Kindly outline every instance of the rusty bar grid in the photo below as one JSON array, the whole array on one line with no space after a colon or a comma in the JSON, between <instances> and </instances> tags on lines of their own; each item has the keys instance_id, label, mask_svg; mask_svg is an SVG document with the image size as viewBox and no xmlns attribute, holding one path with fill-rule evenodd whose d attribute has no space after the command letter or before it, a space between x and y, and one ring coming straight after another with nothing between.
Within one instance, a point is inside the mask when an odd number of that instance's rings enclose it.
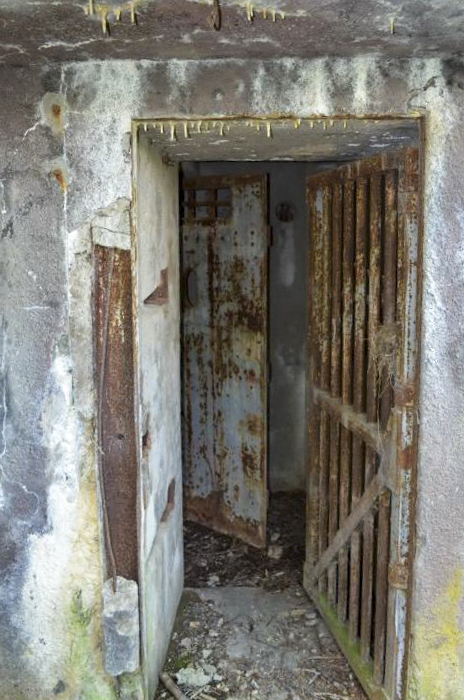
<instances>
[{"instance_id":1,"label":"rusty bar grid","mask_svg":"<svg viewBox=\"0 0 464 700\"><path fill-rule=\"evenodd\" d=\"M408 643L410 570L412 564L411 521L414 506L417 427L416 415L418 336L418 303L419 187L417 150L409 149L350 164L309 178L308 196L311 218L310 272L311 332L309 428L310 454L307 562L305 566L305 586L328 623L370 697L405 700Z\"/></svg>"}]
</instances>

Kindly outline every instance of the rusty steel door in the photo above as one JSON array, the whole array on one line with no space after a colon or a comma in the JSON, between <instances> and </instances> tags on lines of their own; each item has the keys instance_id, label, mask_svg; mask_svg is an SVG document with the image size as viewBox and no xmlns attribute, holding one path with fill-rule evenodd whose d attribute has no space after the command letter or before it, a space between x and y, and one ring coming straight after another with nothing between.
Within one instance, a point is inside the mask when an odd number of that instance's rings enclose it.
<instances>
[{"instance_id":1,"label":"rusty steel door","mask_svg":"<svg viewBox=\"0 0 464 700\"><path fill-rule=\"evenodd\" d=\"M267 178L263 176L199 178L183 182L182 220L183 372L183 426L185 505L186 516L223 533L232 534L258 547L265 546L267 502Z\"/></svg>"},{"instance_id":2,"label":"rusty steel door","mask_svg":"<svg viewBox=\"0 0 464 700\"><path fill-rule=\"evenodd\" d=\"M311 232L310 279L310 314L309 445L310 460L305 585L370 697L400 700L405 697L409 620L417 428L418 298L419 187L418 152L412 149L363 160L308 179Z\"/></svg>"}]
</instances>

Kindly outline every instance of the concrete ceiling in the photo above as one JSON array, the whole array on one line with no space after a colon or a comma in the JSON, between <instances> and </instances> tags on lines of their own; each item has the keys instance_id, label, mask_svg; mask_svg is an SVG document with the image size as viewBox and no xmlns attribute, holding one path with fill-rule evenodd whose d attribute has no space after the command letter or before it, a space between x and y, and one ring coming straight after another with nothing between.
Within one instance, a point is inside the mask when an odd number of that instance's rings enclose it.
<instances>
[{"instance_id":1,"label":"concrete ceiling","mask_svg":"<svg viewBox=\"0 0 464 700\"><path fill-rule=\"evenodd\" d=\"M233 120L211 120L199 122L183 121L146 122L139 127L140 138L147 139L172 161L185 161L206 160L210 161L241 160L263 161L276 160L329 161L348 161L407 146L416 146L418 142L418 123L415 119L387 120L357 119L342 120L251 120Z\"/></svg>"},{"instance_id":2,"label":"concrete ceiling","mask_svg":"<svg viewBox=\"0 0 464 700\"><path fill-rule=\"evenodd\" d=\"M247 20L247 3L236 0L219 0L222 10L222 25L219 31L212 29L209 22L213 0L135 0L135 4L126 0L93 0L96 14L88 17L84 11L90 0L0 0L0 63L25 64L45 60L55 61L118 58L149 59L179 58L190 59L239 57L248 58L270 58L286 56L311 57L324 55L347 56L362 53L376 53L391 57L416 57L460 55L464 46L464 3L459 0L290 0L269 0L270 6L260 1L254 4L254 21ZM103 35L101 20L108 11L109 34ZM137 23L132 25L130 7L134 4ZM122 8L121 20L117 22L114 11ZM275 23L272 18L272 9L277 12ZM267 9L267 20L262 14Z\"/></svg>"}]
</instances>

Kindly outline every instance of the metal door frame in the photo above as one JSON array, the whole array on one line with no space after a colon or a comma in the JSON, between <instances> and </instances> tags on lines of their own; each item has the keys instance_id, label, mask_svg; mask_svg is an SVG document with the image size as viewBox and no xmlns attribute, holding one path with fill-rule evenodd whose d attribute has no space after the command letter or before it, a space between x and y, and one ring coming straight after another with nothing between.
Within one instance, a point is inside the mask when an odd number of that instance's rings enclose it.
<instances>
[{"instance_id":1,"label":"metal door frame","mask_svg":"<svg viewBox=\"0 0 464 700\"><path fill-rule=\"evenodd\" d=\"M417 415L420 333L419 329L421 228L419 152L413 148L363 160L308 178L308 201L314 221L314 239L310 244L310 333L308 393L309 457L307 543L304 584L369 696L376 700L404 700L406 690L410 631L416 478L418 423ZM351 256L351 266L364 265L364 280L370 275L369 293L388 294L384 279L380 290L380 237L384 233L376 205L375 183L379 172L397 174L397 283L395 303L399 324L394 387L389 423L373 420L372 407L363 412L363 401L356 398L356 389L349 403L340 385L330 379L334 361L342 376L344 360L340 348L345 323L356 322L356 305L372 307L373 299L360 298L353 271L350 288L344 290L341 279L345 255ZM337 500L336 510L342 517L332 517L329 504L322 497L321 483L325 485L325 497L332 498L332 489L339 493L340 471L330 471L333 460L329 445L340 455L340 442L347 433L354 442L365 445L366 454L379 455L380 466L373 470L369 484L357 494L350 514ZM356 622L352 624L345 597L337 601L337 576L347 564L349 541L352 563L362 550L360 527L367 542L373 542L373 507L378 499L378 519L383 519L383 531L389 530L390 543L376 557L377 590L374 581L374 555L371 551L363 575L359 567ZM364 198L372 208L352 219L353 236L365 225L365 241L377 240L378 246L369 247L369 260L355 259L344 239L344 219L350 199L336 189L346 186L353 189L352 210L359 191L365 188ZM386 628L378 635L372 609L373 599L379 618L384 597ZM353 355L356 374L357 333L355 329L349 353ZM347 291L354 296L349 317L343 296ZM333 298L338 305L340 319L330 312ZM379 312L377 308L372 315L379 328ZM384 228L393 225L385 216ZM339 455L336 462L342 470L342 459ZM367 363L364 374L369 375L371 368ZM367 456L359 464L367 464ZM370 347L365 354L371 358Z\"/></svg>"}]
</instances>

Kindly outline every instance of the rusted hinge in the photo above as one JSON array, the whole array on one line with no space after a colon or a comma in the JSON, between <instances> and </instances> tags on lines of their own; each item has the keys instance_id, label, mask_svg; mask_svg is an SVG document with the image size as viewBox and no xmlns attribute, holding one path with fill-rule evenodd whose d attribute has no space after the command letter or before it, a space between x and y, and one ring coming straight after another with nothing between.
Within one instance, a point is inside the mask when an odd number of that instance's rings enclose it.
<instances>
[{"instance_id":1,"label":"rusted hinge","mask_svg":"<svg viewBox=\"0 0 464 700\"><path fill-rule=\"evenodd\" d=\"M393 563L389 564L388 579L389 585L395 588L403 590L407 590L408 586L409 571L407 566L403 564Z\"/></svg>"}]
</instances>

